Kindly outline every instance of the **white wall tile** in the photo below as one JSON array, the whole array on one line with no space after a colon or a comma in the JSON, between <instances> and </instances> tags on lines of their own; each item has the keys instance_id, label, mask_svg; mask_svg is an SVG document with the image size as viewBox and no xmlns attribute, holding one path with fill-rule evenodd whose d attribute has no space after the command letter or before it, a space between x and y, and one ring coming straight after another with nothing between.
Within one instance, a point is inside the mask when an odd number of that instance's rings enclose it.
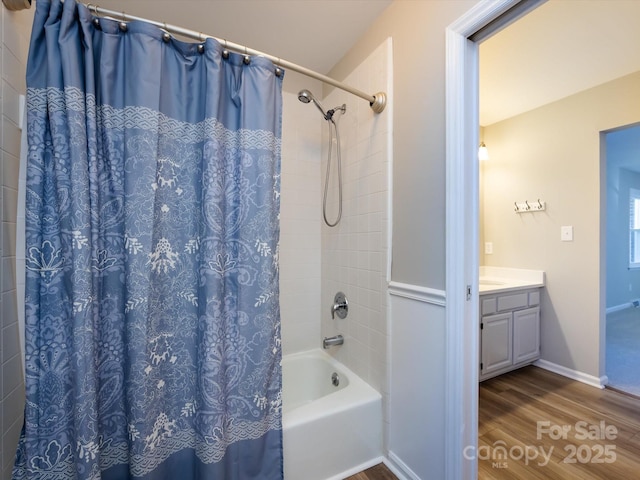
<instances>
[{"instance_id":1,"label":"white wall tile","mask_svg":"<svg viewBox=\"0 0 640 480\"><path fill-rule=\"evenodd\" d=\"M2 306L1 304L2 320L0 323L0 328L7 327L17 323L17 315L16 290L11 290L2 293ZM3 360L10 357L5 357L5 338L3 335L2 343L3 353L2 351ZM8 336L7 339L12 337Z\"/></svg>"},{"instance_id":2,"label":"white wall tile","mask_svg":"<svg viewBox=\"0 0 640 480\"><path fill-rule=\"evenodd\" d=\"M9 119L3 116L2 119L2 150L16 157L20 157L20 149L21 133L17 126Z\"/></svg>"},{"instance_id":3,"label":"white wall tile","mask_svg":"<svg viewBox=\"0 0 640 480\"><path fill-rule=\"evenodd\" d=\"M16 321L10 325L2 329L2 360L3 364L13 357L20 357L20 349L18 331L18 325ZM15 307L15 293L11 302ZM3 308L6 300L3 297ZM13 313L15 319L15 310ZM4 310L3 315L4 317Z\"/></svg>"},{"instance_id":4,"label":"white wall tile","mask_svg":"<svg viewBox=\"0 0 640 480\"><path fill-rule=\"evenodd\" d=\"M2 159L2 185L7 186L14 188L18 185L19 177L19 158L4 152L0 151L0 155Z\"/></svg>"},{"instance_id":5,"label":"white wall tile","mask_svg":"<svg viewBox=\"0 0 640 480\"><path fill-rule=\"evenodd\" d=\"M5 293L16 289L15 276L15 257L10 257L4 256L1 261L2 275L2 282L1 291Z\"/></svg>"},{"instance_id":6,"label":"white wall tile","mask_svg":"<svg viewBox=\"0 0 640 480\"><path fill-rule=\"evenodd\" d=\"M280 293L283 355L316 348L320 341L320 304L321 249L320 232L320 189L319 185L320 165L320 119L317 113L298 101L296 95L284 92L283 97L283 140L282 163L281 205L280 274Z\"/></svg>"},{"instance_id":7,"label":"white wall tile","mask_svg":"<svg viewBox=\"0 0 640 480\"><path fill-rule=\"evenodd\" d=\"M2 364L3 376L3 393L11 392L21 385L22 379L20 372L22 371L22 355L15 355ZM5 333L3 330L3 336Z\"/></svg>"},{"instance_id":8,"label":"white wall tile","mask_svg":"<svg viewBox=\"0 0 640 480\"><path fill-rule=\"evenodd\" d=\"M22 369L22 357L18 355L16 285L16 251L18 247L15 240L16 228L16 219L20 140L21 133L17 126L18 120L18 95L25 92L25 69L30 31L34 9L18 12L9 12L1 5L0 35L1 79L0 97L2 104L2 116L0 124L0 131L2 162L0 173L2 189L2 219L0 223L2 246L2 261L0 265L0 275L3 294L0 309L2 316L1 324L2 366L0 370L0 408L2 415L0 441L2 479L11 479L11 470L19 433L22 425L22 414L24 406L24 395Z\"/></svg>"},{"instance_id":9,"label":"white wall tile","mask_svg":"<svg viewBox=\"0 0 640 480\"><path fill-rule=\"evenodd\" d=\"M2 80L2 98L3 102L2 107L2 112L4 116L11 120L14 124L19 125L19 94L17 90L9 84L6 80Z\"/></svg>"},{"instance_id":10,"label":"white wall tile","mask_svg":"<svg viewBox=\"0 0 640 480\"><path fill-rule=\"evenodd\" d=\"M2 204L2 221L15 223L17 218L17 189L4 186L6 187L2 187Z\"/></svg>"},{"instance_id":11,"label":"white wall tile","mask_svg":"<svg viewBox=\"0 0 640 480\"><path fill-rule=\"evenodd\" d=\"M15 56L21 60L21 64L25 65L28 52L29 42L34 8L17 12L10 12L4 9L2 25L2 42L4 47L12 52Z\"/></svg>"},{"instance_id":12,"label":"white wall tile","mask_svg":"<svg viewBox=\"0 0 640 480\"><path fill-rule=\"evenodd\" d=\"M4 398L2 402L2 415L4 422L2 423L7 423L13 420L17 420L21 418L23 414L25 397L23 388L16 388L10 392L4 392ZM21 369L13 373L16 375L21 376ZM6 375L6 371L2 372Z\"/></svg>"},{"instance_id":13,"label":"white wall tile","mask_svg":"<svg viewBox=\"0 0 640 480\"><path fill-rule=\"evenodd\" d=\"M349 317L342 323L322 317L322 336L342 333L346 335L344 345L329 351L382 393L387 392L387 347L388 337L385 305L387 292L386 242L381 239L387 238L390 227L387 209L389 190L387 147L390 141L390 132L382 115L375 115L366 103L335 90L322 102L326 105L333 105L344 101L347 105L347 112L339 121L343 152L343 180L344 188L343 219L336 228L322 227L322 303L330 302L337 290L344 291L350 302ZM369 56L344 82L359 85L376 85L376 91L387 89L387 71L378 64L391 65L387 58L389 50L385 43ZM326 150L322 158L322 173L326 167Z\"/></svg>"},{"instance_id":14,"label":"white wall tile","mask_svg":"<svg viewBox=\"0 0 640 480\"><path fill-rule=\"evenodd\" d=\"M18 440L21 432L22 424L22 415L21 415L12 422L9 418L5 419L3 426L2 447L3 469L6 479L11 479L11 471L13 466Z\"/></svg>"},{"instance_id":15,"label":"white wall tile","mask_svg":"<svg viewBox=\"0 0 640 480\"><path fill-rule=\"evenodd\" d=\"M7 48L3 48L2 55L2 78L8 82L16 91L25 91L25 64L20 62L20 60Z\"/></svg>"}]
</instances>

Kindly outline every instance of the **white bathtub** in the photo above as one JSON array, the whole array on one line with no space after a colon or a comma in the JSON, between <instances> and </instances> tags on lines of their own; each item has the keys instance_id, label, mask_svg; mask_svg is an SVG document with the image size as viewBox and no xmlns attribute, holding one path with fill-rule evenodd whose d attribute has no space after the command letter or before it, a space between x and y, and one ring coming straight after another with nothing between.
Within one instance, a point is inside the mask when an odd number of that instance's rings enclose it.
<instances>
[{"instance_id":1,"label":"white bathtub","mask_svg":"<svg viewBox=\"0 0 640 480\"><path fill-rule=\"evenodd\" d=\"M314 350L285 356L282 361L283 379L283 416L284 480L338 480L379 462L382 457L382 408L381 395L365 382L322 350ZM340 383L337 387L332 384L332 375L335 371L339 375Z\"/></svg>"}]
</instances>

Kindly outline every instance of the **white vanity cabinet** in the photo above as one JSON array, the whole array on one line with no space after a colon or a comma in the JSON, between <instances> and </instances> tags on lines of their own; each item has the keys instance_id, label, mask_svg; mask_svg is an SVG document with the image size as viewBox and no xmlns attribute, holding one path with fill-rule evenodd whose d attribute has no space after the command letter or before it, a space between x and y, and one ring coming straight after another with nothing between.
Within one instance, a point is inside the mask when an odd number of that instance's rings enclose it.
<instances>
[{"instance_id":1,"label":"white vanity cabinet","mask_svg":"<svg viewBox=\"0 0 640 480\"><path fill-rule=\"evenodd\" d=\"M480 381L484 380L531 363L540 358L540 288L535 288L483 295L480 296Z\"/></svg>"}]
</instances>

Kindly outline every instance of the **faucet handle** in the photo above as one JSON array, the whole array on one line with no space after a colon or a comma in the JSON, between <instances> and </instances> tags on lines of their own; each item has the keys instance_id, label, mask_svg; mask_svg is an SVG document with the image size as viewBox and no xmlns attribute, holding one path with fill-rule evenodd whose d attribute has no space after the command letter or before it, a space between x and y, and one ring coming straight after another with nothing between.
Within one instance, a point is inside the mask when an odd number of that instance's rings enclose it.
<instances>
[{"instance_id":1,"label":"faucet handle","mask_svg":"<svg viewBox=\"0 0 640 480\"><path fill-rule=\"evenodd\" d=\"M336 313L341 320L347 317L348 311L348 302L346 296L343 292L337 292L334 298L334 303L331 310L332 319L336 319L335 318Z\"/></svg>"}]
</instances>

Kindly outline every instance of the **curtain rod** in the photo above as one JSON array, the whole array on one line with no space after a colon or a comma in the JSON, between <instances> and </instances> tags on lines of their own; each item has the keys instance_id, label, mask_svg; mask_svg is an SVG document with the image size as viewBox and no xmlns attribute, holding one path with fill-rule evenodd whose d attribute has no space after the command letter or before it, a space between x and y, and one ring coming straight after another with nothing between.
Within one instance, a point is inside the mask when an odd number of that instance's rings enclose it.
<instances>
[{"instance_id":1,"label":"curtain rod","mask_svg":"<svg viewBox=\"0 0 640 480\"><path fill-rule=\"evenodd\" d=\"M272 55L232 42L217 37L181 27L136 16L103 8L92 4L82 4L97 15L101 15L111 17L116 20L129 21L140 21L154 25L171 33L177 34L203 42L207 38L211 38L217 41L227 49L242 54L265 57L271 61L276 65L302 74L328 84L357 96L369 102L370 106L375 113L381 113L384 109L386 105L386 94L383 92L379 92L373 95L368 94L320 73Z\"/></svg>"}]
</instances>

